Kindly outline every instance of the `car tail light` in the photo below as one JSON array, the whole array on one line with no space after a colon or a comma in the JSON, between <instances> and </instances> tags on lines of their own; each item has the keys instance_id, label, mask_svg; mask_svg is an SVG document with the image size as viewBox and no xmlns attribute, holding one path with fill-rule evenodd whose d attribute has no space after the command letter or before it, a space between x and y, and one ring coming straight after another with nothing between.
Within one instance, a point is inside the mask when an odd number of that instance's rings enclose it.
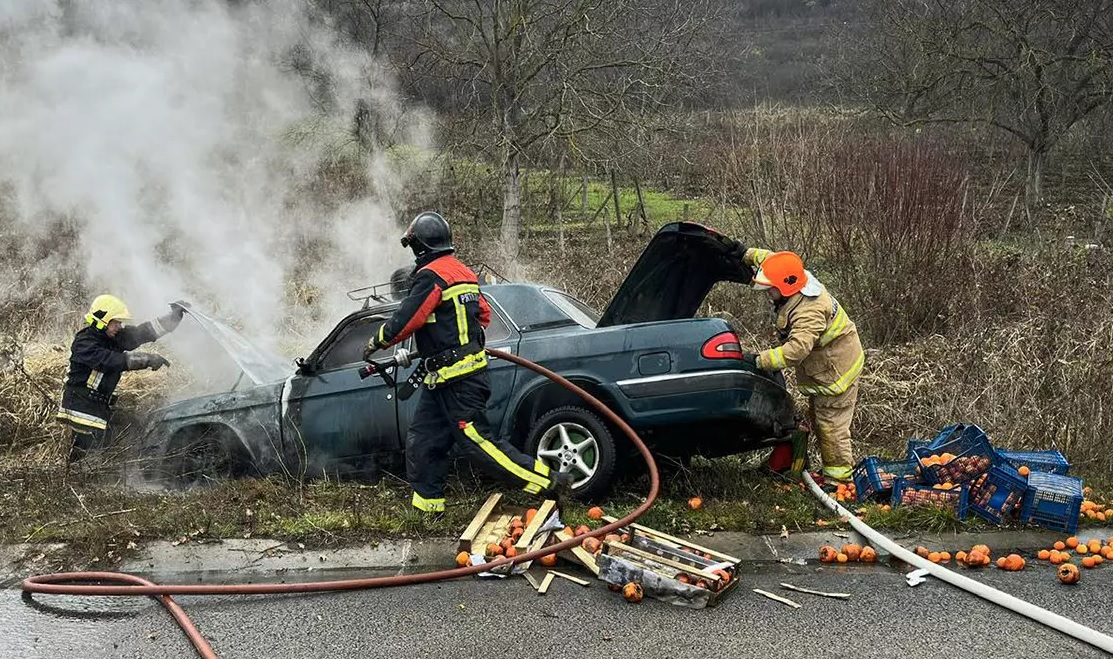
<instances>
[{"instance_id":1,"label":"car tail light","mask_svg":"<svg viewBox=\"0 0 1113 659\"><path fill-rule=\"evenodd\" d=\"M706 341L702 347L701 353L704 358L711 359L741 359L743 355L740 344L740 340L734 332L728 331L719 334Z\"/></svg>"}]
</instances>

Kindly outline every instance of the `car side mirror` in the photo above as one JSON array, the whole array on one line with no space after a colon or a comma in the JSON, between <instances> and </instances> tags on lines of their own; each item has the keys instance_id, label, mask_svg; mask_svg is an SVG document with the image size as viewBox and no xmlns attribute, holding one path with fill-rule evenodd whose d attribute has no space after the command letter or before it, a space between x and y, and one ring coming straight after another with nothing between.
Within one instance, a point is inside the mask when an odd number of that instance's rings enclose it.
<instances>
[{"instance_id":1,"label":"car side mirror","mask_svg":"<svg viewBox=\"0 0 1113 659\"><path fill-rule=\"evenodd\" d=\"M314 371L312 364L304 358L300 357L294 360L297 367L297 371L302 374L310 374Z\"/></svg>"}]
</instances>

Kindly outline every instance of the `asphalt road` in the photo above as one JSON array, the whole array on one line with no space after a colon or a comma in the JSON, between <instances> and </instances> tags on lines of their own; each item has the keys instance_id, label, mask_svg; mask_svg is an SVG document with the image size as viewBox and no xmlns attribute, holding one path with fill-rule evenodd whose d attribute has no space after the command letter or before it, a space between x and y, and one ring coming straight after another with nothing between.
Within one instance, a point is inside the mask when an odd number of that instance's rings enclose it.
<instances>
[{"instance_id":1,"label":"asphalt road","mask_svg":"<svg viewBox=\"0 0 1113 659\"><path fill-rule=\"evenodd\" d=\"M367 592L288 597L179 599L223 658L382 657L573 657L611 655L654 657L768 656L813 658L817 655L867 657L1105 657L1100 651L935 580L910 588L899 571L883 566L828 567L756 564L719 607L695 612L648 599L639 605L629 604L595 580L586 588L557 578L546 596L538 596L523 579L461 581ZM17 591L0 592L0 657L126 657L165 659L193 656L188 643L163 610L151 601L39 597L37 608L25 603ZM1041 565L1018 574L988 569L967 572L998 588L1112 635L1113 617L1108 614L1108 594L1113 586L1113 565L1086 572L1078 586L1059 585L1050 566ZM786 592L778 586L782 580L813 589L853 593L848 602ZM754 587L784 594L804 605L794 610L749 591Z\"/></svg>"}]
</instances>

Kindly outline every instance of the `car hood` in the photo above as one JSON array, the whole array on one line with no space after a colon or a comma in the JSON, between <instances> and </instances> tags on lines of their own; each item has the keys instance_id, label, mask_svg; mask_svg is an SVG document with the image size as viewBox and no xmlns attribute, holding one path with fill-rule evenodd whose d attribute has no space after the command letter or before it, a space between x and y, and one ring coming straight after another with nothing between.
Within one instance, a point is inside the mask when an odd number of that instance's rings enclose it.
<instances>
[{"instance_id":1,"label":"car hood","mask_svg":"<svg viewBox=\"0 0 1113 659\"><path fill-rule=\"evenodd\" d=\"M248 378L257 385L281 381L289 377L294 370L288 361L258 346L227 325L215 319L194 307L186 307L185 310L215 342L223 348Z\"/></svg>"},{"instance_id":2,"label":"car hood","mask_svg":"<svg viewBox=\"0 0 1113 659\"><path fill-rule=\"evenodd\" d=\"M677 222L664 225L651 240L619 288L598 322L599 327L688 318L693 317L713 286L721 280L749 284L754 273L742 263L738 257L730 255L733 240L703 225L687 222Z\"/></svg>"}]
</instances>

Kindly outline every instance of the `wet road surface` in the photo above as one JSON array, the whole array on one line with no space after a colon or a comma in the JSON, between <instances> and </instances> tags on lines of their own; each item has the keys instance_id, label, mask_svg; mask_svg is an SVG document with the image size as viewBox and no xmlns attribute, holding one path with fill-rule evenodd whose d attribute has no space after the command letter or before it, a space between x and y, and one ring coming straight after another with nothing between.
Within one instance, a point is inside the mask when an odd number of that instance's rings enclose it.
<instances>
[{"instance_id":1,"label":"wet road surface","mask_svg":"<svg viewBox=\"0 0 1113 659\"><path fill-rule=\"evenodd\" d=\"M540 657L597 656L601 653L651 657L769 656L814 658L817 654L865 657L1094 657L1106 654L934 579L911 589L897 570L882 566L827 567L756 563L718 607L696 612L649 599L638 605L629 604L595 580L586 588L557 578L546 596L538 596L523 579L459 581L354 593L264 597L178 598L223 658L380 657ZM166 612L151 599L38 596L30 606L17 590L0 591L0 657L60 657L174 659L193 656L192 649ZM1113 586L1113 565L1086 571L1077 587L1060 585L1051 566L1042 563L1019 574L988 569L964 572L1019 597L1113 635L1113 616L1108 615L1108 594ZM847 602L784 591L778 584L783 581L814 589L853 593ZM754 587L784 595L804 605L796 610L751 593Z\"/></svg>"}]
</instances>

